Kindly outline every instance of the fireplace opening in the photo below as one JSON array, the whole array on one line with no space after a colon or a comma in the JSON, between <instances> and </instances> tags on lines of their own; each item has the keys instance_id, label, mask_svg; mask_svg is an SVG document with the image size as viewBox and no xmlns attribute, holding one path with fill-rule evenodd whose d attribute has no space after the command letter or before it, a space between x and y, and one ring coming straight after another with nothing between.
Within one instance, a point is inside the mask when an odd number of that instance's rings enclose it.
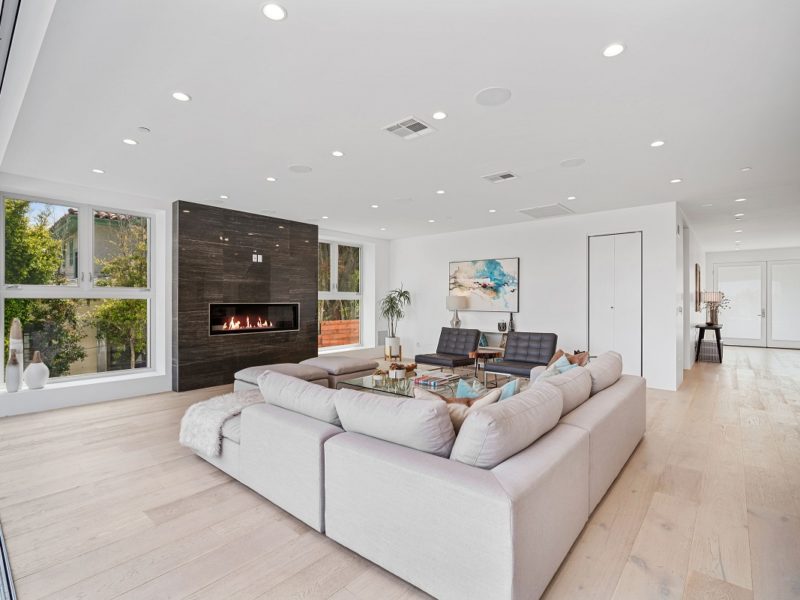
<instances>
[{"instance_id":1,"label":"fireplace opening","mask_svg":"<svg viewBox=\"0 0 800 600\"><path fill-rule=\"evenodd\" d=\"M251 333L260 333L280 331L297 331L299 327L299 303L211 303L209 307L209 335L225 335Z\"/></svg>"}]
</instances>

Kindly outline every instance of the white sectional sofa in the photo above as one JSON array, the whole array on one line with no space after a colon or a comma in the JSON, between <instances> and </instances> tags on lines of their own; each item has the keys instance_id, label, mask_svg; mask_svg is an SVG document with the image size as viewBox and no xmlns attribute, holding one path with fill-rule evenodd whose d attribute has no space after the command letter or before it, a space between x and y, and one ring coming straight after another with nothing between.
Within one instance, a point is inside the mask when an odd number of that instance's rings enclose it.
<instances>
[{"instance_id":1,"label":"white sectional sofa","mask_svg":"<svg viewBox=\"0 0 800 600\"><path fill-rule=\"evenodd\" d=\"M590 516L645 432L645 382L641 377L621 376L621 357L609 352L589 364L536 382L541 370L533 370L531 387L514 396L470 413L456 436L444 402L373 395L368 393L324 388L277 373L266 373L258 382L266 403L248 407L223 427L223 455L215 464L320 532L440 599L534 599L541 595Z\"/></svg>"}]
</instances>

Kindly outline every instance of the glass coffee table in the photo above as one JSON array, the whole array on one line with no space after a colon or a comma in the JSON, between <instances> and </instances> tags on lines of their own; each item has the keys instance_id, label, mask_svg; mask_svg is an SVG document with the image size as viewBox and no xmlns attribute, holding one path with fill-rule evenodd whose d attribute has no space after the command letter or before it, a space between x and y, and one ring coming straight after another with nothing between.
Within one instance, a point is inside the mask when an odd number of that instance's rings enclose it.
<instances>
[{"instance_id":1,"label":"glass coffee table","mask_svg":"<svg viewBox=\"0 0 800 600\"><path fill-rule=\"evenodd\" d=\"M371 392L380 394L412 398L414 397L414 389L418 387L437 394L445 398L454 398L459 380L464 380L471 386L476 383L480 383L478 378L471 376L462 376L450 382L441 383L435 387L428 385L418 385L414 383L415 379L424 376L442 375L441 371L418 371L415 375L399 379L391 379L384 375L382 382L376 382L374 376L370 375L340 382L339 387Z\"/></svg>"}]
</instances>

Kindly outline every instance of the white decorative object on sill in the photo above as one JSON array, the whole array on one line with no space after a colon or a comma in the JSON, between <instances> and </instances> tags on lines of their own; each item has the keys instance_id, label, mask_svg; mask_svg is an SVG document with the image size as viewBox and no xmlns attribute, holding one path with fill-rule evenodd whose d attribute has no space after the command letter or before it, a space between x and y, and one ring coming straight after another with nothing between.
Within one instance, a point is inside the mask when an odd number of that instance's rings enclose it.
<instances>
[{"instance_id":1,"label":"white decorative object on sill","mask_svg":"<svg viewBox=\"0 0 800 600\"><path fill-rule=\"evenodd\" d=\"M6 388L7 392L12 393L17 392L19 389L21 381L21 371L19 362L17 358L17 351L13 348L9 353L9 359L6 367L5 376Z\"/></svg>"},{"instance_id":2,"label":"white decorative object on sill","mask_svg":"<svg viewBox=\"0 0 800 600\"><path fill-rule=\"evenodd\" d=\"M13 350L15 350L20 371L20 374L23 370L23 353L24 347L21 321L17 318L14 318L11 323L9 333L9 353Z\"/></svg>"},{"instance_id":3,"label":"white decorative object on sill","mask_svg":"<svg viewBox=\"0 0 800 600\"><path fill-rule=\"evenodd\" d=\"M49 369L42 361L40 351L35 351L32 361L25 370L23 376L24 381L29 389L40 389L44 387L49 377Z\"/></svg>"}]
</instances>

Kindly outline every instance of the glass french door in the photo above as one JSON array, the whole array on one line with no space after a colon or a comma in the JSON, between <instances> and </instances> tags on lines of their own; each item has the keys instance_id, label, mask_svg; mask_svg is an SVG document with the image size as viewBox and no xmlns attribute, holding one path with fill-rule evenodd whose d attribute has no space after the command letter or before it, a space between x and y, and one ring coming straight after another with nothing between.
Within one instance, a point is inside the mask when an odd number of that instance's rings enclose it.
<instances>
[{"instance_id":1,"label":"glass french door","mask_svg":"<svg viewBox=\"0 0 800 600\"><path fill-rule=\"evenodd\" d=\"M714 265L714 289L723 292L730 303L729 308L720 312L719 318L723 328L723 337L726 343L731 345L788 348L800 348L800 294L800 261L770 261Z\"/></svg>"}]
</instances>

